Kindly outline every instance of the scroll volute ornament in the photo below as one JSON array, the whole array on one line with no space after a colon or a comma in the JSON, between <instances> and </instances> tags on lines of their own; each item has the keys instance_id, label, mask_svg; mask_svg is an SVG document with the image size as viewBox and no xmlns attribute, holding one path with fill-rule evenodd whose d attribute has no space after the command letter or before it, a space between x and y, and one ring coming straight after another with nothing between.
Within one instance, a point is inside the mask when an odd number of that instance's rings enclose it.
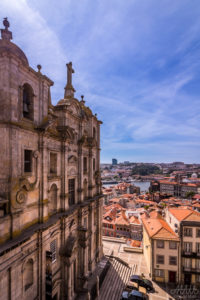
<instances>
[{"instance_id":1,"label":"scroll volute ornament","mask_svg":"<svg viewBox=\"0 0 200 300\"><path fill-rule=\"evenodd\" d=\"M18 191L16 195L16 200L18 204L24 204L26 202L27 198L27 191L26 193L25 189L22 189Z\"/></svg>"}]
</instances>

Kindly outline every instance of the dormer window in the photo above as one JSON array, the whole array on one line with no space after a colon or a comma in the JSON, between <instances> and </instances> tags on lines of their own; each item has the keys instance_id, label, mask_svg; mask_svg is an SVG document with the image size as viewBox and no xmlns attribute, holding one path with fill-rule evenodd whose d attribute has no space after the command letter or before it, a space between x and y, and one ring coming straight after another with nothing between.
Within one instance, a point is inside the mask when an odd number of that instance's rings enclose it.
<instances>
[{"instance_id":1,"label":"dormer window","mask_svg":"<svg viewBox=\"0 0 200 300\"><path fill-rule=\"evenodd\" d=\"M32 87L28 84L24 84L23 87L23 117L28 119L33 120L33 92Z\"/></svg>"}]
</instances>

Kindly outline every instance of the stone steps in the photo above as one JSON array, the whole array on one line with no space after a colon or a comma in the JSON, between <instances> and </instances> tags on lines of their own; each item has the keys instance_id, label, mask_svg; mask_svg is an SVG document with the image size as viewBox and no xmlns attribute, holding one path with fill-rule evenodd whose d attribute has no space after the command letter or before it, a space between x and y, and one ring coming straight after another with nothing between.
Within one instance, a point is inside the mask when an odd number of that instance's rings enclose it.
<instances>
[{"instance_id":1,"label":"stone steps","mask_svg":"<svg viewBox=\"0 0 200 300\"><path fill-rule=\"evenodd\" d=\"M101 285L100 294L100 299L106 299L106 296L107 298L110 291L110 285L113 286L115 278L115 273L118 272L119 268L120 268L120 264L114 259L111 260L111 264L108 274L107 272L106 278L105 277L102 287ZM108 281L107 279L108 277L109 279ZM102 294L101 292L102 290Z\"/></svg>"},{"instance_id":2,"label":"stone steps","mask_svg":"<svg viewBox=\"0 0 200 300\"><path fill-rule=\"evenodd\" d=\"M114 257L110 257L110 259L111 265L107 274L100 289L99 297L98 300L119 300L121 296L123 290L129 280L130 276L130 275L135 274L137 267L137 265L132 266L131 268L122 260Z\"/></svg>"},{"instance_id":3,"label":"stone steps","mask_svg":"<svg viewBox=\"0 0 200 300\"><path fill-rule=\"evenodd\" d=\"M126 267L125 266L125 270L123 272L121 276L121 280L119 280L117 286L116 284L116 289L114 294L113 294L112 298L110 298L111 300L120 299L121 294L123 289L127 282L127 278L128 280L131 274L131 269L130 269Z\"/></svg>"}]
</instances>

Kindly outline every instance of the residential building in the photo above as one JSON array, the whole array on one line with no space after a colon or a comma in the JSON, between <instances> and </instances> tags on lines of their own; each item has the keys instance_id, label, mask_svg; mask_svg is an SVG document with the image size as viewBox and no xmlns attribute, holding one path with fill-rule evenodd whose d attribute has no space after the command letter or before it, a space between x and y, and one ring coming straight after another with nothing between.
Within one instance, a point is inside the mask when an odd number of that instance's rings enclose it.
<instances>
[{"instance_id":1,"label":"residential building","mask_svg":"<svg viewBox=\"0 0 200 300\"><path fill-rule=\"evenodd\" d=\"M103 235L114 237L122 237L129 238L135 240L141 241L142 239L142 230L143 232L140 216L140 212L127 210L120 205L119 203L115 203L108 206L104 206L104 211L102 223L103 223Z\"/></svg>"},{"instance_id":2,"label":"residential building","mask_svg":"<svg viewBox=\"0 0 200 300\"><path fill-rule=\"evenodd\" d=\"M196 194L200 192L200 184L198 183L188 183L173 181L164 180L160 180L159 182L160 192L163 193L173 196L185 198L189 192L194 192L192 193Z\"/></svg>"},{"instance_id":3,"label":"residential building","mask_svg":"<svg viewBox=\"0 0 200 300\"><path fill-rule=\"evenodd\" d=\"M180 257L179 252L180 244L180 240L178 236L161 216L154 211L150 215L146 215L142 218L143 226L143 249L144 255L147 265L148 270L151 278L156 281L160 282L171 283L176 283L180 282L181 275L180 264Z\"/></svg>"},{"instance_id":4,"label":"residential building","mask_svg":"<svg viewBox=\"0 0 200 300\"><path fill-rule=\"evenodd\" d=\"M200 213L190 209L178 208L170 208L166 210L166 219L170 226L178 233L180 238L180 242L181 270L181 282L188 285L193 284L200 285Z\"/></svg>"}]
</instances>

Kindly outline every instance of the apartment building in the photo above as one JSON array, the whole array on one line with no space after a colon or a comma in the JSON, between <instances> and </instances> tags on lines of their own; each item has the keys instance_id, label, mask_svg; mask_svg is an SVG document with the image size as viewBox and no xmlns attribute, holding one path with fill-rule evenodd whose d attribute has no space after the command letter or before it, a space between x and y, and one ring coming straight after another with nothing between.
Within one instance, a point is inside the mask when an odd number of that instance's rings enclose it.
<instances>
[{"instance_id":1,"label":"apartment building","mask_svg":"<svg viewBox=\"0 0 200 300\"><path fill-rule=\"evenodd\" d=\"M132 212L130 211L126 211L122 206L117 203L109 206L104 206L104 211L102 223L103 227L103 235L114 237L122 237L129 238L135 240L141 241L142 239L142 226L141 221L139 215L140 213L136 211Z\"/></svg>"},{"instance_id":2,"label":"apartment building","mask_svg":"<svg viewBox=\"0 0 200 300\"><path fill-rule=\"evenodd\" d=\"M180 239L180 253L181 261L180 259L181 269L181 282L188 285L193 284L200 285L200 213L190 209L178 208L170 208L166 210L166 220L172 229L179 235Z\"/></svg>"},{"instance_id":3,"label":"apartment building","mask_svg":"<svg viewBox=\"0 0 200 300\"><path fill-rule=\"evenodd\" d=\"M143 247L144 255L147 265L150 276L153 280L160 282L171 283L175 283L180 282L180 257L179 253L180 245L180 240L178 236L167 223L162 217L162 216L155 212L151 212L148 216L146 215L142 218L143 226Z\"/></svg>"},{"instance_id":4,"label":"apartment building","mask_svg":"<svg viewBox=\"0 0 200 300\"><path fill-rule=\"evenodd\" d=\"M184 183L173 181L164 180L160 180L159 182L160 192L163 193L173 196L180 197L186 197L187 195L187 193L192 192L196 194L200 192L200 184L198 183Z\"/></svg>"}]
</instances>

